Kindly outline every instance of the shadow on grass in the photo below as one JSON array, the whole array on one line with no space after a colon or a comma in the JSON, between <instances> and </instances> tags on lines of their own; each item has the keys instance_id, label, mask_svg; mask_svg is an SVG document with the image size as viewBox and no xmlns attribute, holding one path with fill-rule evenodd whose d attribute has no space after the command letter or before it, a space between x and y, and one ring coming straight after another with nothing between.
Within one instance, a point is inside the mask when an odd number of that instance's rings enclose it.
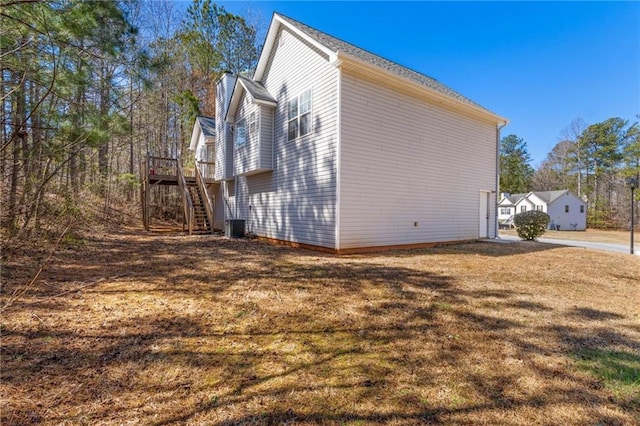
<instances>
[{"instance_id":1,"label":"shadow on grass","mask_svg":"<svg viewBox=\"0 0 640 426\"><path fill-rule=\"evenodd\" d=\"M361 258L342 258L322 254L214 237L145 239L132 244L114 239L92 241L98 249L89 253L70 253L63 263L69 275L53 273L44 278L50 283L35 294L40 297L56 296L74 274L91 279L120 274L138 284L90 287L81 294L91 302L115 295L143 295L172 300L207 300L211 309L192 312L173 310L116 316L94 324L22 326L3 319L2 384L12 389L51 390L63 384L74 391L54 402L62 404L64 412L81 411L104 401L87 419L35 409L39 419L54 422L120 423L140 415L139 401L122 406L114 416L109 405L138 393L163 404L153 416L137 418L141 423L168 424L203 421L212 424L336 423L361 422L455 423L460 416L525 408L543 408L580 401L587 407L611 404L591 381L567 368L544 364L535 360L613 345L639 352L639 343L609 328L592 326L587 330L565 324L531 328L524 319L529 316L550 314L552 307L522 299L528 295L519 291L462 288L455 277L402 266L391 266ZM443 254L515 255L530 252L516 245L481 243L393 253L392 257ZM53 298L28 307L36 314L61 315L70 308L82 315L88 304L60 303L67 298ZM526 393L517 371L510 371L506 360L525 364L529 376L551 380L537 392ZM577 307L567 315L574 320L618 320L620 315ZM26 405L3 410L3 424L18 424L28 420L33 407ZM441 400L424 398L411 388L438 390L452 394ZM509 309L510 318L472 307L488 299L495 310ZM614 424L620 420L593 411L590 421ZM235 413L216 423L209 416L235 409ZM606 359L610 366L630 360L614 354ZM281 297L304 297L298 306L289 306ZM265 298L260 302L247 298L248 287ZM336 393L350 403L345 407L335 400ZM26 306L17 304L10 313L19 313ZM631 358L629 366L637 365L637 358ZM486 365L486 357L496 358Z\"/></svg>"}]
</instances>

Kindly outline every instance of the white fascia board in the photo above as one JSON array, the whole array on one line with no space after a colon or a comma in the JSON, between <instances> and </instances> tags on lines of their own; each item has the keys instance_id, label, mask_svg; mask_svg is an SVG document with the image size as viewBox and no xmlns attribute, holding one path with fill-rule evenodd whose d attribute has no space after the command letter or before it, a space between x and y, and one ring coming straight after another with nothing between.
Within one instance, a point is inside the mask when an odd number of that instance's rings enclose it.
<instances>
[{"instance_id":1,"label":"white fascia board","mask_svg":"<svg viewBox=\"0 0 640 426\"><path fill-rule=\"evenodd\" d=\"M482 116L497 124L507 125L510 122L505 118L490 112L480 107L465 103L433 89L393 73L389 71L369 63L361 59L341 51L335 52L335 57L331 62L340 66L343 62L355 64L377 74L395 79L411 87L422 91L450 106L467 111L473 114Z\"/></svg>"},{"instance_id":2,"label":"white fascia board","mask_svg":"<svg viewBox=\"0 0 640 426\"><path fill-rule=\"evenodd\" d=\"M294 25L290 23L283 17L275 13L274 13L257 66L253 78L256 81L261 81L272 49L273 49L276 37L281 25L284 26L298 36L329 56L331 63L337 58L336 52L330 49L321 43L306 34Z\"/></svg>"},{"instance_id":3,"label":"white fascia board","mask_svg":"<svg viewBox=\"0 0 640 426\"><path fill-rule=\"evenodd\" d=\"M202 132L201 127L197 119L196 118L192 134L191 141L189 146L189 150L194 151L195 151L201 132Z\"/></svg>"},{"instance_id":4,"label":"white fascia board","mask_svg":"<svg viewBox=\"0 0 640 426\"><path fill-rule=\"evenodd\" d=\"M253 103L259 105L265 105L273 107L276 107L278 103L270 101L266 100L260 100L252 99Z\"/></svg>"}]
</instances>

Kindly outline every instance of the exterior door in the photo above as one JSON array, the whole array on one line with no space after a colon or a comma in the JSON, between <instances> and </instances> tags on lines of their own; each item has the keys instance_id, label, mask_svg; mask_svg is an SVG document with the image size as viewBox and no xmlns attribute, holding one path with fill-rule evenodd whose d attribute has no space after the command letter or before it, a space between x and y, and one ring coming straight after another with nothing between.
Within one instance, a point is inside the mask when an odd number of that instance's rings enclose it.
<instances>
[{"instance_id":1,"label":"exterior door","mask_svg":"<svg viewBox=\"0 0 640 426\"><path fill-rule=\"evenodd\" d=\"M489 202L490 192L484 191L480 191L479 216L479 238L489 238L489 216L490 218L489 209Z\"/></svg>"}]
</instances>

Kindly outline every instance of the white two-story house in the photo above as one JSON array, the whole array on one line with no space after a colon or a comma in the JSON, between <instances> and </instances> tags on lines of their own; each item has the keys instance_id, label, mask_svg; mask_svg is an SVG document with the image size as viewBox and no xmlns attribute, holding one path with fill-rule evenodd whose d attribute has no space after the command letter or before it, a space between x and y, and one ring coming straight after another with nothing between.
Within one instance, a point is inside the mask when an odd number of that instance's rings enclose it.
<instances>
[{"instance_id":1,"label":"white two-story house","mask_svg":"<svg viewBox=\"0 0 640 426\"><path fill-rule=\"evenodd\" d=\"M245 221L246 231L265 238L342 253L381 247L411 247L434 243L493 238L497 232L496 198L498 182L497 151L500 130L506 120L431 78L385 59L282 15L274 14L255 73L251 78L224 74L217 86L215 128L215 182L210 189L215 196L215 227L222 228L225 220L240 219Z\"/></svg>"},{"instance_id":2,"label":"white two-story house","mask_svg":"<svg viewBox=\"0 0 640 426\"><path fill-rule=\"evenodd\" d=\"M498 218L500 223L508 224L512 224L512 219L515 214L533 210L542 211L550 215L550 221L549 228L559 230L586 230L587 222L587 206L586 202L567 190L559 190L557 191L533 191L528 193L514 194L503 193L498 203Z\"/></svg>"}]
</instances>

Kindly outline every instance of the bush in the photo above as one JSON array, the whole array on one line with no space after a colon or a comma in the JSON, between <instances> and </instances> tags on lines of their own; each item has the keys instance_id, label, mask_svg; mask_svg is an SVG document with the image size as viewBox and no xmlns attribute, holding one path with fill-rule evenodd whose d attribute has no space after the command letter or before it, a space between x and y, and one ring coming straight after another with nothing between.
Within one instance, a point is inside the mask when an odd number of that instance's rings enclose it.
<instances>
[{"instance_id":1,"label":"bush","mask_svg":"<svg viewBox=\"0 0 640 426\"><path fill-rule=\"evenodd\" d=\"M550 221L550 217L548 214L541 211L528 211L522 213L516 214L514 218L514 222L519 237L525 240L534 240L545 233L546 230Z\"/></svg>"}]
</instances>

